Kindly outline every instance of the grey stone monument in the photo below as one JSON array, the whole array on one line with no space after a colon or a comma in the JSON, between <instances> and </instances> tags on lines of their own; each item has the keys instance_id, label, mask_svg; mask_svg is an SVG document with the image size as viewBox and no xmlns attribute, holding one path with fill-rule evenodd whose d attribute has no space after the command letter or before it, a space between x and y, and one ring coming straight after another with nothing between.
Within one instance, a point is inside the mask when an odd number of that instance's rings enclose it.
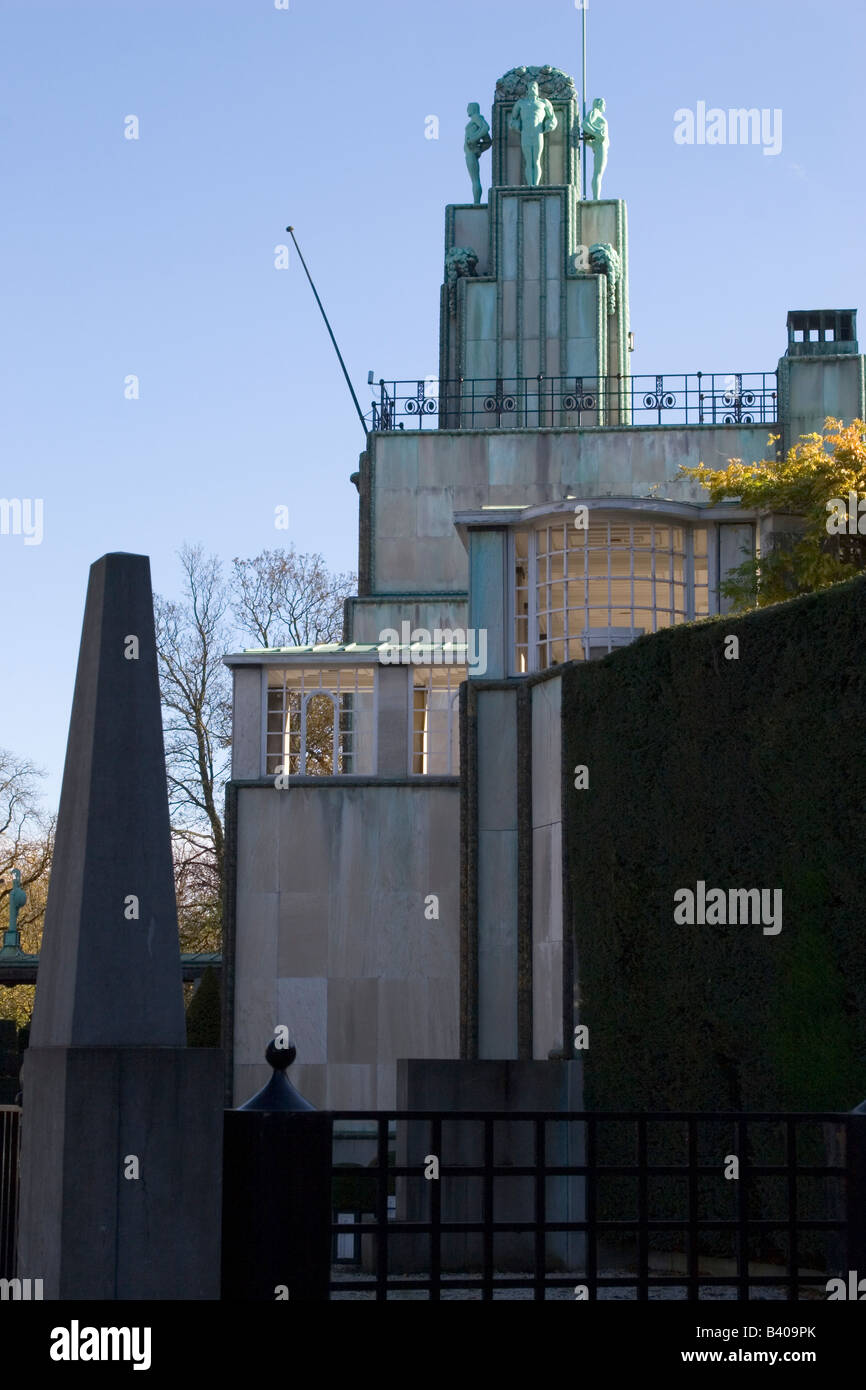
<instances>
[{"instance_id":1,"label":"grey stone monument","mask_svg":"<svg viewBox=\"0 0 866 1390\"><path fill-rule=\"evenodd\" d=\"M117 553L104 556L91 567L65 765L30 1044L24 1060L19 1251L19 1277L43 1278L45 1299L218 1299L222 1141L222 1051L187 1048L149 563L148 557Z\"/></svg>"}]
</instances>

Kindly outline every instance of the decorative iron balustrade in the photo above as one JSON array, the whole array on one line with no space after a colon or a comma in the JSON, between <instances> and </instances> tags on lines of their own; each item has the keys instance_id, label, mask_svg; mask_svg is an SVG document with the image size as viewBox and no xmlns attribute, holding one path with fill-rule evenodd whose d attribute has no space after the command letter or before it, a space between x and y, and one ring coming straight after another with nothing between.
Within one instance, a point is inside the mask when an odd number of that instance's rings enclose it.
<instances>
[{"instance_id":1,"label":"decorative iron balustrade","mask_svg":"<svg viewBox=\"0 0 866 1390\"><path fill-rule=\"evenodd\" d=\"M374 432L413 428L457 429L645 425L734 424L773 424L777 418L777 373L771 372L717 374L699 372L691 374L585 377L516 377L438 380L430 377L414 381L379 381L379 400L371 402L370 427Z\"/></svg>"}]
</instances>

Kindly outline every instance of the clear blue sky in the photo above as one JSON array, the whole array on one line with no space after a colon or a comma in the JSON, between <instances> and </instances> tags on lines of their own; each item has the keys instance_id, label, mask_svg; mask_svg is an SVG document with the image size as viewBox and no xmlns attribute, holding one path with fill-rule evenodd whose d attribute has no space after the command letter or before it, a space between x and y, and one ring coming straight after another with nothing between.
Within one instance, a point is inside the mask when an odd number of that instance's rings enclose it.
<instances>
[{"instance_id":1,"label":"clear blue sky","mask_svg":"<svg viewBox=\"0 0 866 1390\"><path fill-rule=\"evenodd\" d=\"M268 0L4 0L0 12L3 315L0 496L43 498L46 528L41 546L0 535L0 579L5 617L0 743L46 768L46 803L54 805L59 792L88 566L107 550L149 553L157 591L178 591L177 548L187 539L230 559L283 543L323 553L332 569L356 568L357 495L349 480L364 439L301 268L274 269L274 251L293 222L365 408L367 369L394 379L436 374L444 205L470 197L461 148L466 102L477 99L488 117L496 78L514 65L550 63L580 76L580 15L572 0L438 0L434 5L393 0L290 0L287 12ZM589 0L589 97L606 97L612 147L604 193L628 201L634 372L772 370L784 348L787 309L863 306L863 61L866 15L862 0L658 0ZM674 112L703 100L708 106L782 109L783 151L773 158L757 147L681 146L673 142ZM274 507L290 507L290 531L274 531ZM123 399L128 374L140 378L140 400ZM425 117L439 116L439 140L424 139ZM139 117L140 139L123 138L128 115Z\"/></svg>"}]
</instances>

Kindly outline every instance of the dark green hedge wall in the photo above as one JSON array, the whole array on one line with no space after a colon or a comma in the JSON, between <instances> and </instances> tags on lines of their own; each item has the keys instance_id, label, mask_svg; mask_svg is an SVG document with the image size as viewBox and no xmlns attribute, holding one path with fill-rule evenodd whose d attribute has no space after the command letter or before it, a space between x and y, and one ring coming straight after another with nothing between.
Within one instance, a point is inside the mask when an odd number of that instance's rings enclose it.
<instances>
[{"instance_id":1,"label":"dark green hedge wall","mask_svg":"<svg viewBox=\"0 0 866 1390\"><path fill-rule=\"evenodd\" d=\"M849 1109L866 1095L866 581L862 578L736 619L722 618L663 631L599 662L562 668L569 867L581 1020L590 1026L590 1046L584 1057L587 1109ZM757 925L675 925L674 892L703 879L709 887L782 888L783 926L779 936L765 936ZM589 767L589 790L575 790L572 769L579 763ZM724 659L725 636L739 637L739 660Z\"/></svg>"},{"instance_id":2,"label":"dark green hedge wall","mask_svg":"<svg viewBox=\"0 0 866 1390\"><path fill-rule=\"evenodd\" d=\"M198 987L193 995L186 1012L187 1045L191 1047L221 1047L221 1006L220 983L216 973L209 965L204 972Z\"/></svg>"}]
</instances>

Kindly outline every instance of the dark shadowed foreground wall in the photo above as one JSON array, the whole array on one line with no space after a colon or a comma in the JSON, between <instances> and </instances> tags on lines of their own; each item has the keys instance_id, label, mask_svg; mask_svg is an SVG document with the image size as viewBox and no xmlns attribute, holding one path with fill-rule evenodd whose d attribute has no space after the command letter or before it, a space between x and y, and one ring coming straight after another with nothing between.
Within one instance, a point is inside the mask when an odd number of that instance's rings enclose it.
<instances>
[{"instance_id":1,"label":"dark shadowed foreground wall","mask_svg":"<svg viewBox=\"0 0 866 1390\"><path fill-rule=\"evenodd\" d=\"M581 1023L589 1025L589 1049L583 1054L587 1109L849 1109L866 1097L866 578L735 619L723 618L661 632L599 662L562 668L569 867ZM765 935L760 925L676 925L674 893L700 880L709 888L782 888L783 918L779 935ZM589 767L589 789L575 790L573 770L579 763ZM739 638L739 659L725 659L726 637Z\"/></svg>"}]
</instances>

